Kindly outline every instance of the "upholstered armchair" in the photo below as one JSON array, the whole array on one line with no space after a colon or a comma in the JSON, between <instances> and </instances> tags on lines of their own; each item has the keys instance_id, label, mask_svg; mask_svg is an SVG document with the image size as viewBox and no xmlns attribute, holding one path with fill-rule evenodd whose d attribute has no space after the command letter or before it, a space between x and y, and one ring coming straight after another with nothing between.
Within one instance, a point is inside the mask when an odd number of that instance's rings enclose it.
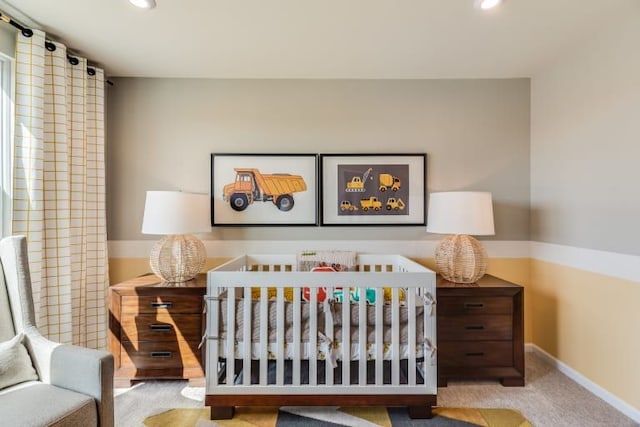
<instances>
[{"instance_id":1,"label":"upholstered armchair","mask_svg":"<svg viewBox=\"0 0 640 427\"><path fill-rule=\"evenodd\" d=\"M112 427L114 423L113 392L113 358L110 353L71 345L63 345L45 339L36 328L26 241L24 236L6 237L0 241L0 425L13 426L88 426Z\"/></svg>"}]
</instances>

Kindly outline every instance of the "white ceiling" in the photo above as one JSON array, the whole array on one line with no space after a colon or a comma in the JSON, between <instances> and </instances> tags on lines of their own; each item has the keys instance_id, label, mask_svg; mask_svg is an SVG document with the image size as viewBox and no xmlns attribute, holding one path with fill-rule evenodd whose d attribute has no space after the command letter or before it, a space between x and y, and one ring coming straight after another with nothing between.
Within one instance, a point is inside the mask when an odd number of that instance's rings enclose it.
<instances>
[{"instance_id":1,"label":"white ceiling","mask_svg":"<svg viewBox=\"0 0 640 427\"><path fill-rule=\"evenodd\" d=\"M636 0L506 0L499 9L485 12L473 7L474 0L157 0L157 8L147 11L135 8L126 0L0 0L0 9L26 23L45 30L56 40L63 41L76 52L102 65L110 76L245 78L500 78L531 76L544 65L567 53L574 45L605 26L615 25L615 20L631 13L640 14L640 2Z\"/></svg>"}]
</instances>

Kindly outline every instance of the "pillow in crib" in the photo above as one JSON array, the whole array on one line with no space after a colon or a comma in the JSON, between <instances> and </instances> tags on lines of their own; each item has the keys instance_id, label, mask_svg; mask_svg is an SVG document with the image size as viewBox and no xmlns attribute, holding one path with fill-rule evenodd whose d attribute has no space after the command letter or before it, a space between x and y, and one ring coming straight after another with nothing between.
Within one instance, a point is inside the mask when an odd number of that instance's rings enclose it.
<instances>
[{"instance_id":1,"label":"pillow in crib","mask_svg":"<svg viewBox=\"0 0 640 427\"><path fill-rule=\"evenodd\" d=\"M10 386L24 382L38 379L38 376L32 364L31 358L22 342L24 335L20 333L8 341L0 343L0 390Z\"/></svg>"},{"instance_id":2,"label":"pillow in crib","mask_svg":"<svg viewBox=\"0 0 640 427\"><path fill-rule=\"evenodd\" d=\"M294 292L292 287L284 287L284 295L285 301L292 302L293 300ZM276 300L277 296L277 287L268 287L267 290L267 298ZM251 287L251 299L260 299L261 293L261 288L257 287Z\"/></svg>"},{"instance_id":3,"label":"pillow in crib","mask_svg":"<svg viewBox=\"0 0 640 427\"><path fill-rule=\"evenodd\" d=\"M349 290L349 303L355 303L360 301L360 288L351 287ZM376 288L366 288L366 293L365 297L367 304L375 304L376 300ZM383 288L384 296L384 303L391 303L392 299L392 288L386 287ZM334 297L338 303L341 303L345 300L343 288L334 290ZM405 302L405 291L403 288L399 288L399 302Z\"/></svg>"},{"instance_id":4,"label":"pillow in crib","mask_svg":"<svg viewBox=\"0 0 640 427\"><path fill-rule=\"evenodd\" d=\"M336 269L335 266L330 266L323 263L310 269L311 272L337 272L342 270ZM326 288L324 287L320 287L318 288L313 288L315 290L317 297L317 302L324 302L327 297ZM308 287L304 287L303 290L302 297L305 302L310 302L312 289Z\"/></svg>"},{"instance_id":5,"label":"pillow in crib","mask_svg":"<svg viewBox=\"0 0 640 427\"><path fill-rule=\"evenodd\" d=\"M384 291L384 299L385 303L391 303L392 299L392 288L386 287L382 290ZM400 302L404 302L406 298L406 293L404 288L398 288L398 294L399 300Z\"/></svg>"}]
</instances>

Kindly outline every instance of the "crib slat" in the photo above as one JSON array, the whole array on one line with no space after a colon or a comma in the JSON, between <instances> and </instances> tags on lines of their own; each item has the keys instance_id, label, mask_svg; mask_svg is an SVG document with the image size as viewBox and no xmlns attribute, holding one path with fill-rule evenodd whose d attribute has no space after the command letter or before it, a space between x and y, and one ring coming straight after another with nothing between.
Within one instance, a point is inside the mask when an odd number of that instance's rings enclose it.
<instances>
[{"instance_id":1,"label":"crib slat","mask_svg":"<svg viewBox=\"0 0 640 427\"><path fill-rule=\"evenodd\" d=\"M331 313L331 309L327 308L325 311L325 327L327 338L329 341L329 348L326 357L327 359L332 357L334 338L334 326L333 317ZM330 360L325 360L325 385L334 385L334 373L331 364ZM326 289L326 296L327 300L333 300L334 290L331 286ZM312 292L318 290L317 288L312 290Z\"/></svg>"},{"instance_id":2,"label":"crib slat","mask_svg":"<svg viewBox=\"0 0 640 427\"><path fill-rule=\"evenodd\" d=\"M281 287L277 287L277 311L276 309L277 316L277 336L276 341L277 345L276 358L276 385L284 385L284 375L285 343L285 323L284 300L284 289Z\"/></svg>"},{"instance_id":3,"label":"crib slat","mask_svg":"<svg viewBox=\"0 0 640 427\"><path fill-rule=\"evenodd\" d=\"M409 319L414 320L408 322L408 385L412 386L416 386L416 307L416 288L412 288L407 294L408 316Z\"/></svg>"},{"instance_id":4,"label":"crib slat","mask_svg":"<svg viewBox=\"0 0 640 427\"><path fill-rule=\"evenodd\" d=\"M260 371L259 382L261 386L267 386L268 349L268 335L269 329L268 306L268 288L262 287L260 290L260 360L259 367Z\"/></svg>"},{"instance_id":5,"label":"crib slat","mask_svg":"<svg viewBox=\"0 0 640 427\"><path fill-rule=\"evenodd\" d=\"M375 385L383 385L383 352L384 346L383 337L384 339L383 330L384 326L383 317L383 311L384 293L382 288L378 287L376 291L375 318L375 342L376 346L375 367Z\"/></svg>"},{"instance_id":6,"label":"crib slat","mask_svg":"<svg viewBox=\"0 0 640 427\"><path fill-rule=\"evenodd\" d=\"M342 385L348 385L350 382L350 333L351 329L350 314L350 290L348 286L344 286L343 289L342 318Z\"/></svg>"},{"instance_id":7,"label":"crib slat","mask_svg":"<svg viewBox=\"0 0 640 427\"><path fill-rule=\"evenodd\" d=\"M244 287L244 297L243 302L244 306L243 315L243 379L243 385L250 385L251 381L251 356L252 338L251 334L252 318L252 312L251 287Z\"/></svg>"},{"instance_id":8,"label":"crib slat","mask_svg":"<svg viewBox=\"0 0 640 427\"><path fill-rule=\"evenodd\" d=\"M366 369L367 357L366 353L367 335L367 313L366 288L360 286L359 290L360 298L358 305L358 324L359 368L358 384L361 386L366 386Z\"/></svg>"},{"instance_id":9,"label":"crib slat","mask_svg":"<svg viewBox=\"0 0 640 427\"><path fill-rule=\"evenodd\" d=\"M235 359L235 287L229 287L227 291L227 337L225 350L227 370L226 375L226 385L234 385Z\"/></svg>"},{"instance_id":10,"label":"crib slat","mask_svg":"<svg viewBox=\"0 0 640 427\"><path fill-rule=\"evenodd\" d=\"M318 328L317 323L317 294L314 289L310 289L310 304L309 308L310 312L309 317L309 352L310 350L309 359L309 385L317 385L317 332Z\"/></svg>"},{"instance_id":11,"label":"crib slat","mask_svg":"<svg viewBox=\"0 0 640 427\"><path fill-rule=\"evenodd\" d=\"M220 346L223 345L219 327L220 305L221 303L219 297L221 288L217 287L209 287L213 288L211 297L214 299L208 299L208 308L207 313L210 324L207 333L214 341L208 340L206 354L208 355L207 360L207 380L209 387L217 386L220 372L219 367L219 354Z\"/></svg>"},{"instance_id":12,"label":"crib slat","mask_svg":"<svg viewBox=\"0 0 640 427\"><path fill-rule=\"evenodd\" d=\"M431 324L430 323L435 310L432 309L432 307L425 303L423 307L423 335L424 336L420 337L423 343L422 345L423 353L423 360L419 365L421 372L427 372L428 366L434 364L434 360L431 356L430 350L428 351L426 343L427 343L426 339L430 336L431 329L430 328ZM421 292L423 298L426 302L426 296L428 295L432 298L431 294L426 291L426 289L418 288ZM424 382L425 386L432 380L429 378L424 378Z\"/></svg>"},{"instance_id":13,"label":"crib slat","mask_svg":"<svg viewBox=\"0 0 640 427\"><path fill-rule=\"evenodd\" d=\"M391 385L400 385L400 318L399 313L400 309L399 292L399 288L392 288L392 298L391 302L392 306L392 349L392 376Z\"/></svg>"},{"instance_id":14,"label":"crib slat","mask_svg":"<svg viewBox=\"0 0 640 427\"><path fill-rule=\"evenodd\" d=\"M293 299L293 349L292 356L293 358L292 385L300 385L301 369L301 354L300 350L301 346L300 344L301 340L301 307L300 288L294 288Z\"/></svg>"}]
</instances>

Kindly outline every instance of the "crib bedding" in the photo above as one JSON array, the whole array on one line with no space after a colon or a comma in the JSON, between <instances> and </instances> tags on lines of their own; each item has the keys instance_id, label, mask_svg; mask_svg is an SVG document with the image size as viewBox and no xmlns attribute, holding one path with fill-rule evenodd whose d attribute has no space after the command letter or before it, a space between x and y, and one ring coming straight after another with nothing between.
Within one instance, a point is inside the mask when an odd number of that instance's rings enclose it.
<instances>
[{"instance_id":1,"label":"crib bedding","mask_svg":"<svg viewBox=\"0 0 640 427\"><path fill-rule=\"evenodd\" d=\"M318 342L316 356L317 360L337 360L339 361L343 359L343 347L341 342ZM421 339L416 342L415 354L417 358L423 358L425 351L425 345L430 353L431 347L431 343L427 340ZM375 343L367 343L364 357L368 360L374 360L377 354L377 347ZM360 360L361 356L360 351L360 347L358 342L351 342L349 354L351 360ZM309 361L311 353L311 345L307 342L302 342L300 349L300 359ZM251 358L255 360L259 360L261 356L262 347L261 343L251 342ZM294 360L294 345L290 342L286 342L283 351L284 359L289 360ZM383 343L383 360L393 360L393 347L390 342ZM269 342L268 347L268 360L277 360L278 346L277 342ZM236 342L234 345L234 358L241 359L244 357L244 342ZM399 358L404 359L408 358L410 351L410 347L406 344L399 344ZM224 337L220 343L219 350L219 357L225 359L227 355Z\"/></svg>"},{"instance_id":2,"label":"crib bedding","mask_svg":"<svg viewBox=\"0 0 640 427\"><path fill-rule=\"evenodd\" d=\"M317 360L323 360L330 358L334 360L343 360L342 309L342 303L333 303L318 304L316 320L317 329L316 340ZM311 357L310 331L310 304L303 301L300 305L301 328L300 333L300 357L306 361ZM244 358L244 299L235 299L235 315L234 358ZM282 350L286 360L294 359L293 320L294 303L284 302L284 347ZM260 337L260 300L251 300L251 359L260 359L262 345L259 341ZM277 301L269 300L268 305L268 359L273 360L277 359L278 351L277 328ZM377 353L375 321L376 317L376 305L366 305L367 340L364 357L368 360L374 360ZM350 304L350 344L349 355L351 360L358 360L362 357L359 342L359 304ZM392 305L383 304L383 360L392 360L394 353L392 342ZM399 324L399 343L398 348L400 359L408 357L410 349L408 342L409 328L408 324L409 312L407 305L401 305L398 310ZM220 302L219 333L219 355L223 358L227 358L227 318L228 308L226 295L221 295ZM415 308L416 341L415 352L417 357L423 357L425 344L429 349L432 344L424 339L424 327L423 320L424 308L421 304ZM327 312L334 326L332 340L325 326Z\"/></svg>"}]
</instances>

